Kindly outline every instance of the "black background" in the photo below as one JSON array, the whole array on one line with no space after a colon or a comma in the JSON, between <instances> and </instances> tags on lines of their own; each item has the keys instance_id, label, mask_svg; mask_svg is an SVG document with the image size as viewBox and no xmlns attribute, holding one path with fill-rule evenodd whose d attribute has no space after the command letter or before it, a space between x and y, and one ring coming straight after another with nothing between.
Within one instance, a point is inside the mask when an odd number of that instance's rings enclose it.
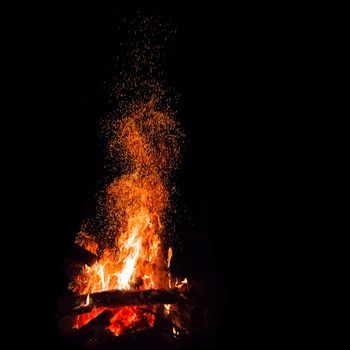
<instances>
[{"instance_id":1,"label":"black background","mask_svg":"<svg viewBox=\"0 0 350 350\"><path fill-rule=\"evenodd\" d=\"M9 245L19 266L10 273L15 292L9 292L17 300L27 300L18 304L18 310L10 309L11 324L18 324L18 316L22 319L18 337L12 337L13 345L23 341L30 347L42 343L48 348L68 348L69 344L58 335L54 319L57 298L67 286L61 265L99 187L101 163L98 121L110 107L108 103L108 90L101 88L113 73L118 47L110 44L119 38L114 23L141 10L144 15L171 15L180 27L173 53L168 62L166 80L180 92L179 118L187 136L186 152L178 180L180 197L179 205L185 207L176 229L183 243L177 249L180 270L189 271L204 284L214 281L218 284L218 299L225 300L224 312L214 337L214 348L225 348L225 341L238 348L245 348L255 344L270 344L266 340L274 336L274 330L269 327L270 317L265 299L269 270L269 232L275 229L268 220L277 213L272 212L269 191L270 182L280 174L270 169L271 129L270 115L275 113L275 92L279 77L272 76L271 65L278 61L278 40L271 43L268 21L260 17L258 8L221 7L218 3L206 6L189 2L168 4L128 2L123 4L55 5L16 9L13 25L20 28L10 41L10 60L14 67L8 88L14 92L15 97L8 115L9 126L3 128L11 137L5 148L10 164L6 169L15 185L6 206L16 214L10 220L13 241ZM211 295L215 294L215 287L210 289Z\"/></svg>"}]
</instances>

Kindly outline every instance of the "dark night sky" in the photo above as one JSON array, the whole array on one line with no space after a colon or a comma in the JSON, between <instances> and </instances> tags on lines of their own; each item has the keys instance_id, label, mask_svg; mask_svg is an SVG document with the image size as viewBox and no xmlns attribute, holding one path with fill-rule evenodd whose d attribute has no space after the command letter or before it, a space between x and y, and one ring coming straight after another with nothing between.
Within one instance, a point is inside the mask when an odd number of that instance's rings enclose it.
<instances>
[{"instance_id":1,"label":"dark night sky","mask_svg":"<svg viewBox=\"0 0 350 350\"><path fill-rule=\"evenodd\" d=\"M260 247L266 245L262 233L269 228L266 222L271 214L261 209L267 202L265 180L269 171L269 157L265 150L271 147L266 132L268 121L262 117L272 111L269 107L271 96L266 92L269 75L269 41L259 29L251 10L237 8L206 7L190 2L173 2L173 6L154 2L127 1L123 4L99 5L52 6L31 11L37 15L27 16L25 8L21 12L23 28L12 44L20 52L16 55L18 76L17 90L24 96L12 108L24 108L13 127L20 142L20 154L22 158L13 168L16 175L15 186L19 193L13 206L21 213L20 229L24 263L36 267L31 284L35 286L28 294L39 307L36 311L37 320L26 327L27 343L43 341L48 349L53 342L59 348L69 348L64 340L57 335L54 319L56 298L66 289L66 281L62 269L62 262L86 214L94 204L94 194L98 188L102 169L101 145L98 133L98 120L112 108L108 101L108 89L103 89L103 81L112 79L119 48L112 43L120 41L119 33L113 29L116 22L133 15L140 9L143 14L171 16L180 28L166 66L166 81L181 94L178 116L187 136L183 165L178 175L179 207L184 208L176 227L182 245L176 247L180 264L173 268L188 271L222 302L226 299L225 312L215 337L217 345L228 339L233 345L254 344L261 324L266 321L254 306L262 307L260 288L264 275ZM217 283L217 289L207 286ZM38 285L43 293L36 293Z\"/></svg>"}]
</instances>

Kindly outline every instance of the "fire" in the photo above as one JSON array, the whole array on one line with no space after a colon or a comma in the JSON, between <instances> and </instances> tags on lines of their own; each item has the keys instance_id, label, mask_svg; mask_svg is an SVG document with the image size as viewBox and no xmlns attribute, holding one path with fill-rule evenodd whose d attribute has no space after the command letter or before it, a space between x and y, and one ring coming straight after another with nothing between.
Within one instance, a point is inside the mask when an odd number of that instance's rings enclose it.
<instances>
[{"instance_id":1,"label":"fire","mask_svg":"<svg viewBox=\"0 0 350 350\"><path fill-rule=\"evenodd\" d=\"M109 125L109 150L112 157L120 155L125 165L125 170L122 176L113 180L106 189L106 199L103 207L108 217L107 234L114 236L114 244L103 249L98 260L91 266L84 266L83 272L70 286L73 292L82 295L88 294L85 305L89 305L89 293L117 289L124 290L170 288L172 284L169 269L172 256L172 248L168 249L167 259L164 253L164 244L161 239L164 228L164 213L169 204L169 193L166 185L169 173L173 167L179 155L177 140L179 133L174 120L169 114L157 111L153 98L150 102L140 105L135 111L118 122L112 121ZM126 307L109 308L113 313L108 329L115 335L120 335L128 329L146 329L153 326L155 317L152 313L143 312L140 307L130 306ZM89 312L75 317L74 327L78 329L103 312L107 308L96 308ZM86 233L80 233L76 242L94 253L98 253L98 245ZM188 281L174 284L179 288ZM166 312L170 313L170 305L165 305Z\"/></svg>"}]
</instances>

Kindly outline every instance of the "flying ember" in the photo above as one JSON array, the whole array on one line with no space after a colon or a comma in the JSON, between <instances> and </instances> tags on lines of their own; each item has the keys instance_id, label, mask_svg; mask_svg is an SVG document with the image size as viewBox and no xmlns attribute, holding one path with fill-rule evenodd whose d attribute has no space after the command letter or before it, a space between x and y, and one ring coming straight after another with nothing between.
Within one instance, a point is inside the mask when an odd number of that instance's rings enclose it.
<instances>
[{"instance_id":1,"label":"flying ember","mask_svg":"<svg viewBox=\"0 0 350 350\"><path fill-rule=\"evenodd\" d=\"M175 283L171 279L169 271L172 249L168 249L168 256L165 255L161 237L164 227L162 223L163 211L169 203L169 195L165 182L169 169L178 156L179 150L176 140L176 122L168 115L155 109L154 100L140 106L133 114L118 121L113 126L112 138L109 143L111 152L120 152L129 160L127 169L131 170L110 183L107 190L106 210L108 214L110 227L115 228L115 245L103 250L100 258L91 266L84 266L83 272L71 283L70 287L73 292L82 295L87 294L86 306L89 304L89 294L102 291L115 290L134 290L161 289L175 287ZM141 311L136 306L111 308L114 315L110 321L109 329L116 335L121 334L127 327L152 327L154 320L154 315ZM84 325L107 308L102 307L94 309L88 313L76 316L74 327L78 328ZM88 246L85 241L89 236L85 233L79 235L79 243Z\"/></svg>"},{"instance_id":2,"label":"flying ember","mask_svg":"<svg viewBox=\"0 0 350 350\"><path fill-rule=\"evenodd\" d=\"M172 277L170 269L173 252L166 239L169 234L167 229L168 215L171 209L171 195L175 188L171 180L172 173L178 167L180 158L180 146L184 136L170 106L172 99L164 83L159 80L160 75L157 63L160 57L159 39L152 30L141 30L141 40L131 43L129 68L122 71L116 82L115 93L117 102L116 111L103 123L103 130L107 140L106 168L112 169L112 176L108 179L102 194L99 199L96 217L90 225L84 224L76 237L75 244L86 261L73 276L69 285L72 295L65 299L63 311L71 317L71 330L78 330L102 318L106 321L102 328L114 336L147 330L153 328L158 317L165 319L171 327L171 332L177 337L180 331L186 332L186 320L182 318L177 303L188 300L185 294L188 284L187 278L181 280ZM148 19L142 19L142 28L150 29ZM163 32L168 39L171 33L163 26Z\"/></svg>"}]
</instances>

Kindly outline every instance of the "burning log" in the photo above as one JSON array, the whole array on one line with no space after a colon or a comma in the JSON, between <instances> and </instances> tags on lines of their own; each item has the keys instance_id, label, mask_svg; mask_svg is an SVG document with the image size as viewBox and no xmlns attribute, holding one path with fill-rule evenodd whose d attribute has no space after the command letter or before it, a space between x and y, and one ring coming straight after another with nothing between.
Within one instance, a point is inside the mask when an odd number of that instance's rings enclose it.
<instances>
[{"instance_id":1,"label":"burning log","mask_svg":"<svg viewBox=\"0 0 350 350\"><path fill-rule=\"evenodd\" d=\"M99 307L114 307L151 304L171 304L188 301L192 296L194 292L184 291L177 289L153 289L137 291L133 290L115 290L99 292L86 295L63 296L59 302L59 307L63 315L76 315L89 312L93 309Z\"/></svg>"},{"instance_id":2,"label":"burning log","mask_svg":"<svg viewBox=\"0 0 350 350\"><path fill-rule=\"evenodd\" d=\"M104 338L111 337L112 333L106 329L110 321L110 319L113 315L112 311L106 310L85 325L78 329L74 329L69 332L64 333L70 336L70 338L82 344L86 343L91 340L92 336L95 339L100 338Z\"/></svg>"},{"instance_id":3,"label":"burning log","mask_svg":"<svg viewBox=\"0 0 350 350\"><path fill-rule=\"evenodd\" d=\"M73 246L70 253L69 259L78 263L82 265L85 264L89 266L96 262L97 258L97 256L96 255L77 244L73 244Z\"/></svg>"},{"instance_id":4,"label":"burning log","mask_svg":"<svg viewBox=\"0 0 350 350\"><path fill-rule=\"evenodd\" d=\"M96 255L75 243L70 251L69 256L65 258L64 263L64 269L67 276L70 280L74 280L81 271L84 264L90 266L95 263L97 259L97 255Z\"/></svg>"}]
</instances>

